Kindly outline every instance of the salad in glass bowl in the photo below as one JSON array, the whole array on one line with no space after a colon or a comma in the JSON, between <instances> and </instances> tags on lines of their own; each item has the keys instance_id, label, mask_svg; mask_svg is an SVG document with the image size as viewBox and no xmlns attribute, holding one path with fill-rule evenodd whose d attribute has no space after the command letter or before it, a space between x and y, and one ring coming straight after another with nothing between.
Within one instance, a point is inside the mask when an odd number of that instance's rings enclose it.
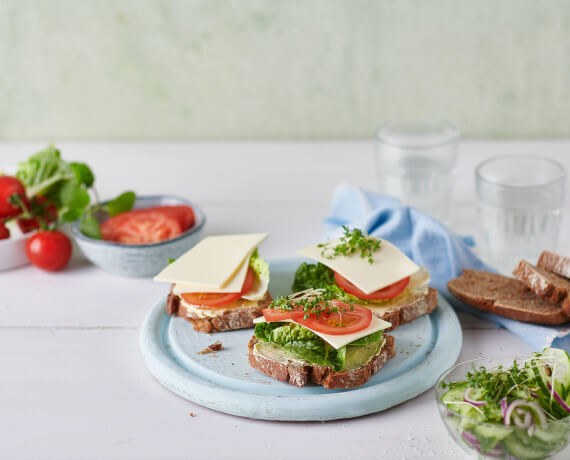
<instances>
[{"instance_id":1,"label":"salad in glass bowl","mask_svg":"<svg viewBox=\"0 0 570 460\"><path fill-rule=\"evenodd\" d=\"M436 385L436 397L440 413L446 427L458 444L465 450L482 458L515 459L541 459L550 457L567 445L570 432L570 356L563 350L548 347L542 352L533 354L529 357L509 356L482 358L457 364L442 375Z\"/></svg>"}]
</instances>

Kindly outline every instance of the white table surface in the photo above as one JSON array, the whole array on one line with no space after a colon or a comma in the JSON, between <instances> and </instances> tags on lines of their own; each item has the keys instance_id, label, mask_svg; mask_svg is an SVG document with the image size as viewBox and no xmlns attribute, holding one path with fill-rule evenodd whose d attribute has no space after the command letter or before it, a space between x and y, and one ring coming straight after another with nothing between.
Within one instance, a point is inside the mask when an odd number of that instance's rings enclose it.
<instances>
[{"instance_id":1,"label":"white table surface","mask_svg":"<svg viewBox=\"0 0 570 460\"><path fill-rule=\"evenodd\" d=\"M360 418L322 423L265 422L221 414L181 399L161 386L146 370L138 345L139 326L146 312L167 292L165 286L146 279L119 278L103 272L76 254L68 268L52 275L29 266L0 274L0 458L13 459L110 458L277 459L460 458L463 454L450 438L439 418L432 390L389 410ZM333 187L343 181L371 189L376 187L372 142L288 143L59 143L64 158L87 162L94 168L99 194L106 199L129 187L141 194L169 193L184 196L198 202L207 214L206 235L268 230L270 237L261 247L264 258L290 257L297 248L319 241ZM462 233L472 233L475 222L473 167L488 156L509 153L539 153L558 159L570 170L570 142L537 141L533 142L464 142L461 147L453 209L454 229ZM529 347L508 332L469 316L460 316L465 336L460 361L490 354L531 353ZM17 163L45 145L40 143L0 143L0 167ZM568 209L561 232L560 252L570 254ZM555 458L567 458L568 450Z\"/></svg>"}]
</instances>

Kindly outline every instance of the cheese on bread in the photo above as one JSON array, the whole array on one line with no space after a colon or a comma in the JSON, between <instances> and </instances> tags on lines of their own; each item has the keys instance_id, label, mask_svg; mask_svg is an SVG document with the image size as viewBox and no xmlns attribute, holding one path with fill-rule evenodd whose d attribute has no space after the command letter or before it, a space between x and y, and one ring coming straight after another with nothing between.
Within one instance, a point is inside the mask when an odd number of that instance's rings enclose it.
<instances>
[{"instance_id":1,"label":"cheese on bread","mask_svg":"<svg viewBox=\"0 0 570 460\"><path fill-rule=\"evenodd\" d=\"M246 276L249 258L254 249L267 237L268 233L249 234L207 237L171 264L166 267L153 280L162 282L186 284L199 288L203 292L216 292L211 289L234 289L226 292L239 292ZM235 288L239 285L239 290Z\"/></svg>"},{"instance_id":2,"label":"cheese on bread","mask_svg":"<svg viewBox=\"0 0 570 460\"><path fill-rule=\"evenodd\" d=\"M316 245L301 249L296 253L320 262L347 279L366 294L379 290L416 273L420 268L401 251L397 247L386 240L382 239L379 249L372 254L374 263L370 264L366 258L362 258L358 252L345 256L340 255L333 258L326 258L327 252L323 255L323 248ZM333 247L340 243L339 239L328 242L328 246Z\"/></svg>"}]
</instances>

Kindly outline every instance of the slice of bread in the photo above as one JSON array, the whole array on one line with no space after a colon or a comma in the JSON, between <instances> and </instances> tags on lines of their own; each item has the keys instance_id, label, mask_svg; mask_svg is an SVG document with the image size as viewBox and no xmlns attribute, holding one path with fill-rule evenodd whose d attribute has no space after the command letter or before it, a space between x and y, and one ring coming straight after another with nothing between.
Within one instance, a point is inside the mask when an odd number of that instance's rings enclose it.
<instances>
[{"instance_id":1,"label":"slice of bread","mask_svg":"<svg viewBox=\"0 0 570 460\"><path fill-rule=\"evenodd\" d=\"M393 330L399 326L410 322L425 314L429 314L437 308L438 298L437 290L428 287L427 294L411 294L403 298L399 304L388 307L382 307L381 304L365 303L361 304L362 306L369 307L374 315L382 319L391 323L393 325L387 331Z\"/></svg>"},{"instance_id":2,"label":"slice of bread","mask_svg":"<svg viewBox=\"0 0 570 460\"><path fill-rule=\"evenodd\" d=\"M543 251L540 256L537 265L539 267L562 277L570 279L570 258L562 256L552 252L548 251Z\"/></svg>"},{"instance_id":3,"label":"slice of bread","mask_svg":"<svg viewBox=\"0 0 570 460\"><path fill-rule=\"evenodd\" d=\"M513 272L516 278L522 282L532 291L537 295L554 304L559 304L563 311L570 316L570 299L569 295L570 289L570 281L551 272L543 268L534 266L523 260L522 260Z\"/></svg>"},{"instance_id":4,"label":"slice of bread","mask_svg":"<svg viewBox=\"0 0 570 460\"><path fill-rule=\"evenodd\" d=\"M271 303L272 297L268 290L265 295L261 300L253 301L247 300L242 298L222 308L212 308L210 309L187 304L181 300L179 296L173 293L171 289L166 301L166 312L170 315L177 315L186 319L193 324L194 330L207 333L216 332L220 332L245 328L250 328L254 326L253 320L262 315L262 309L267 307Z\"/></svg>"},{"instance_id":5,"label":"slice of bread","mask_svg":"<svg viewBox=\"0 0 570 460\"><path fill-rule=\"evenodd\" d=\"M537 296L531 291L519 280L484 271L464 270L462 275L449 281L447 286L450 292L461 301L478 309L488 311L509 318L525 322L540 324L553 325L565 323L570 319L562 310L559 305L555 305Z\"/></svg>"},{"instance_id":6,"label":"slice of bread","mask_svg":"<svg viewBox=\"0 0 570 460\"><path fill-rule=\"evenodd\" d=\"M253 352L258 339L254 336L250 339L248 346L249 351L248 356L249 364L255 369L264 374L281 381L300 387L310 382L323 386L328 389L346 389L358 387L364 384L390 359L396 355L393 336L387 334L383 335L385 342L380 351L365 365L359 368L345 371L335 372L332 368L318 365L288 364L281 363Z\"/></svg>"}]
</instances>

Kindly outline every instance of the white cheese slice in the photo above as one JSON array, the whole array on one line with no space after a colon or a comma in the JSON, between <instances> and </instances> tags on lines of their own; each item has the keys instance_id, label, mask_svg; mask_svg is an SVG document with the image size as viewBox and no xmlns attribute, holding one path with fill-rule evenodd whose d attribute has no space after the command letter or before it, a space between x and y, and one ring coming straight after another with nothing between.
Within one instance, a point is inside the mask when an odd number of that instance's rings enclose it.
<instances>
[{"instance_id":1,"label":"white cheese slice","mask_svg":"<svg viewBox=\"0 0 570 460\"><path fill-rule=\"evenodd\" d=\"M367 328L361 331L350 334L340 335L332 335L316 331L304 325L300 325L305 327L313 332L336 349L338 349L360 338L381 330L391 327L391 323L388 322L374 316L373 317L371 323ZM253 320L254 323L266 322L264 317L262 316ZM300 324L295 321L289 319L285 320L281 320L280 322L290 322Z\"/></svg>"},{"instance_id":2,"label":"white cheese slice","mask_svg":"<svg viewBox=\"0 0 570 460\"><path fill-rule=\"evenodd\" d=\"M203 286L185 283L176 283L173 292L178 295L185 293L201 293L205 292L212 293L234 293L241 292L246 275L253 250L248 255L236 273L228 282L224 287L216 288L215 287Z\"/></svg>"},{"instance_id":3,"label":"white cheese slice","mask_svg":"<svg viewBox=\"0 0 570 460\"><path fill-rule=\"evenodd\" d=\"M358 252L345 256L337 256L333 259L329 259L322 255L323 248L316 245L298 250L297 253L322 263L343 276L365 293L369 294L392 284L418 271L419 267L401 251L397 247L386 240L382 239L379 249L373 253L374 263L370 264L366 258L362 258ZM336 246L341 240L337 239L329 242L330 247Z\"/></svg>"},{"instance_id":4,"label":"white cheese slice","mask_svg":"<svg viewBox=\"0 0 570 460\"><path fill-rule=\"evenodd\" d=\"M153 280L162 282L188 284L210 288L224 288L233 279L242 286L247 270L243 271L243 279L239 279L237 273L247 257L269 234L261 233L259 234L249 234L207 237L171 264L164 268Z\"/></svg>"}]
</instances>

